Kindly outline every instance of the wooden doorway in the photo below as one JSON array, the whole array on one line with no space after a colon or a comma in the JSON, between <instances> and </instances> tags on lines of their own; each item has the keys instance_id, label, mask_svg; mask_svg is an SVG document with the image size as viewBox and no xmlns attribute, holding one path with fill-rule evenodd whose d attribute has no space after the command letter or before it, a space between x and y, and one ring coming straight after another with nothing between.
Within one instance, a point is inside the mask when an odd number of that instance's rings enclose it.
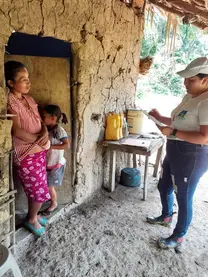
<instances>
[{"instance_id":1,"label":"wooden doorway","mask_svg":"<svg viewBox=\"0 0 208 277\"><path fill-rule=\"evenodd\" d=\"M71 108L70 85L70 59L65 57L54 57L59 55L57 53L57 46L56 48L56 52L53 57L44 57L44 52L43 55L38 56L41 50L39 44L39 49L35 49L30 53L34 55L28 55L28 47L25 55L23 55L24 50L18 55L18 49L12 53L9 50L5 56L5 61L14 60L22 62L27 68L29 72L30 76L31 84L31 88L30 95L32 95L38 104L55 104L59 106L63 112L68 116L69 124L63 126L67 132L69 137L71 138ZM58 199L59 204L68 204L72 202L72 154L70 149L65 152L65 156L67 163L63 185L57 189L57 193ZM19 193L18 193L16 201L17 203L17 209L23 210L27 210L27 200L21 187L17 184ZM36 55L33 54L38 50ZM35 36L32 36L34 40ZM39 36L37 40L40 40ZM14 43L17 44L17 41ZM11 50L11 44L10 47Z\"/></svg>"},{"instance_id":2,"label":"wooden doorway","mask_svg":"<svg viewBox=\"0 0 208 277\"><path fill-rule=\"evenodd\" d=\"M70 100L69 79L69 65L68 60L64 59L26 56L6 55L4 61L13 60L19 61L26 65L30 75L31 84L31 88L30 95L34 97L34 98L38 104L54 104L58 105L61 109L67 116L70 122L71 117L70 104L71 98ZM71 173L71 154L69 149L64 156L66 156L67 164L63 185L58 189L58 202L62 204L70 203L72 200ZM65 125L67 126L63 126L66 130L69 136L71 136L71 128L70 124Z\"/></svg>"}]
</instances>

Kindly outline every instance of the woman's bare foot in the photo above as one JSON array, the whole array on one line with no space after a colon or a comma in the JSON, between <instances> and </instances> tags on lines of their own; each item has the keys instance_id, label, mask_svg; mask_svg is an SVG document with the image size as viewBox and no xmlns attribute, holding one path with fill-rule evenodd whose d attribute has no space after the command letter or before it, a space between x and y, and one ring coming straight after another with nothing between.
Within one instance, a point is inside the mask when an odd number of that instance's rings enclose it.
<instances>
[{"instance_id":1,"label":"woman's bare foot","mask_svg":"<svg viewBox=\"0 0 208 277\"><path fill-rule=\"evenodd\" d=\"M31 222L29 219L29 222L34 228L38 230L42 228L42 225L37 221Z\"/></svg>"},{"instance_id":2,"label":"woman's bare foot","mask_svg":"<svg viewBox=\"0 0 208 277\"><path fill-rule=\"evenodd\" d=\"M47 210L48 212L52 212L56 209L58 205L56 201L55 203L51 203L51 205Z\"/></svg>"},{"instance_id":3,"label":"woman's bare foot","mask_svg":"<svg viewBox=\"0 0 208 277\"><path fill-rule=\"evenodd\" d=\"M50 215L54 212L55 212L58 206L57 202L53 203L51 203L51 206L45 210L39 213L43 216L47 216L46 217ZM40 223L43 225L41 222Z\"/></svg>"}]
</instances>

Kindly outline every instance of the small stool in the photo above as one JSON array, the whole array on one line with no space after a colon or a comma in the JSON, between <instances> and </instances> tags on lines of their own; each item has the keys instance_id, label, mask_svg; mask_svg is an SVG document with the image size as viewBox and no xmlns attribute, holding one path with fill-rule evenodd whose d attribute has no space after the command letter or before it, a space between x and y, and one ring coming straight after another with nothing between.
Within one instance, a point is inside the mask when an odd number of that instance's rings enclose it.
<instances>
[{"instance_id":1,"label":"small stool","mask_svg":"<svg viewBox=\"0 0 208 277\"><path fill-rule=\"evenodd\" d=\"M13 256L9 250L5 246L0 244L0 277L4 275L8 270L11 270L13 274L14 277L22 277L22 275L18 266Z\"/></svg>"}]
</instances>

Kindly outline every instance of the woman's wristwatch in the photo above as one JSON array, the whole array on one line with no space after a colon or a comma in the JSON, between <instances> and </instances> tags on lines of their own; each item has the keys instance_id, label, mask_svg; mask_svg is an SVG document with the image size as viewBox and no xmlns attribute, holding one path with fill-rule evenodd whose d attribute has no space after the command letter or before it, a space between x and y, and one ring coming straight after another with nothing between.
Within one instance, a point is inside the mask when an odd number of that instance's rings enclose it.
<instances>
[{"instance_id":1,"label":"woman's wristwatch","mask_svg":"<svg viewBox=\"0 0 208 277\"><path fill-rule=\"evenodd\" d=\"M171 132L171 136L176 137L177 129L174 129L172 133Z\"/></svg>"}]
</instances>

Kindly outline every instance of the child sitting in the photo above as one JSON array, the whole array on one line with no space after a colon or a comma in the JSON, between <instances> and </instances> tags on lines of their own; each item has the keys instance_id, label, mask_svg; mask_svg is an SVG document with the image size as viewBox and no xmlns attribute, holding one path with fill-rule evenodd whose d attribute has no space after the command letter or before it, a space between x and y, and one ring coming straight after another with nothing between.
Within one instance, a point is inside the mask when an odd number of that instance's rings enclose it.
<instances>
[{"instance_id":1,"label":"child sitting","mask_svg":"<svg viewBox=\"0 0 208 277\"><path fill-rule=\"evenodd\" d=\"M44 107L43 116L43 120L48 129L51 146L47 154L47 176L49 191L51 198L51 205L44 213L45 215L49 215L54 212L57 208L58 204L57 203L56 187L61 186L62 182L66 165L66 161L64 157L64 150L69 148L69 140L66 131L59 125L59 121L62 117L62 123L67 124L68 122L66 115L62 113L59 107L55 105L48 105Z\"/></svg>"}]
</instances>

